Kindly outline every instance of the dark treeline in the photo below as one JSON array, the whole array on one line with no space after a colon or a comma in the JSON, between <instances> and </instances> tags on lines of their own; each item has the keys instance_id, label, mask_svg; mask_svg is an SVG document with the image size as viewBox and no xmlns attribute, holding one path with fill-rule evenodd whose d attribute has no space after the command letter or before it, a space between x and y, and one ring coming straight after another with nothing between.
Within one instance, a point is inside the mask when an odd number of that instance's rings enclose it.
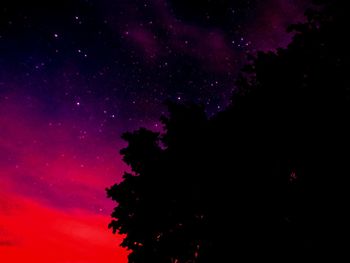
<instances>
[{"instance_id":1,"label":"dark treeline","mask_svg":"<svg viewBox=\"0 0 350 263\"><path fill-rule=\"evenodd\" d=\"M230 106L224 111L211 118L207 118L203 107L196 105L180 105L168 102L169 115L162 118L165 133L161 134L144 129L124 134L123 138L129 143L121 152L125 161L132 169L132 173L126 173L122 182L107 189L108 196L117 202L110 228L122 234L126 234L122 246L132 251L129 257L129 263L245 262L316 262L322 259L328 262L344 262L345 251L349 250L346 231L348 209L346 180L349 175L349 76L349 48L346 1L323 1L322 5L306 12L307 22L289 27L297 33L288 48L268 53L258 53L242 71Z\"/></svg>"}]
</instances>

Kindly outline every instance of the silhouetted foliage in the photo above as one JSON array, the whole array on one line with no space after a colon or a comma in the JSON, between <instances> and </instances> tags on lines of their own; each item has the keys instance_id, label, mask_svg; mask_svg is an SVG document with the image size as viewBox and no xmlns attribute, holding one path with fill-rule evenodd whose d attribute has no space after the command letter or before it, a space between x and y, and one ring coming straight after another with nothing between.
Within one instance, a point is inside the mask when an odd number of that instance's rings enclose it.
<instances>
[{"instance_id":1,"label":"silhouetted foliage","mask_svg":"<svg viewBox=\"0 0 350 263\"><path fill-rule=\"evenodd\" d=\"M152 262L246 262L262 261L285 262L317 261L328 258L333 262L345 255L347 248L346 233L348 200L346 179L349 174L349 76L349 41L346 37L346 10L344 1L322 1L324 5L306 12L308 22L289 27L297 33L288 48L266 53L259 52L244 69L237 81L237 87L230 107L208 120L201 106L168 103L169 115L161 118L164 128L163 135L143 129L123 135L129 146L121 151L125 162L131 166L133 174L126 173L122 182L107 189L108 196L118 203L112 215L115 220L110 223L111 229L127 235L121 245L133 251L129 257L129 263Z\"/></svg>"}]
</instances>

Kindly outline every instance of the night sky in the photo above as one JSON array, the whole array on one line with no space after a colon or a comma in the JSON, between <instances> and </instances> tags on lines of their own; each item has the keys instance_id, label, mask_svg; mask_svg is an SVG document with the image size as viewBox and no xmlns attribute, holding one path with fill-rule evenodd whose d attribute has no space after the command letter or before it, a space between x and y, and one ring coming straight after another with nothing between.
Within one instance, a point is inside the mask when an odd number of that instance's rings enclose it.
<instances>
[{"instance_id":1,"label":"night sky","mask_svg":"<svg viewBox=\"0 0 350 263\"><path fill-rule=\"evenodd\" d=\"M287 45L291 38L285 29L289 24L303 20L303 13L309 0L267 0L263 1L187 0L65 0L37 1L2 0L0 6L0 262L71 263L126 262L127 252L118 246L121 238L112 234L107 228L114 202L106 198L105 188L120 180L123 171L127 168L122 162L118 152L126 144L119 139L122 132L142 126L160 131L159 116L166 111L163 102L167 99L184 102L191 101L206 105L208 116L226 107L234 86L234 80L245 61L247 53L253 53L259 50L273 50Z\"/></svg>"}]
</instances>

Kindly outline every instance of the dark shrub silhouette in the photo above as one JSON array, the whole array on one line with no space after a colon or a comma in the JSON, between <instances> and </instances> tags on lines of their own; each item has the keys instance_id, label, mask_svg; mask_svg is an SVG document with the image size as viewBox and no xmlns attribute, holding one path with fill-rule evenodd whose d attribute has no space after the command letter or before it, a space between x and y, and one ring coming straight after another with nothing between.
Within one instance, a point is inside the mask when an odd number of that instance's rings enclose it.
<instances>
[{"instance_id":1,"label":"dark shrub silhouette","mask_svg":"<svg viewBox=\"0 0 350 263\"><path fill-rule=\"evenodd\" d=\"M121 151L125 162L131 166L133 174L125 174L122 182L107 189L108 196L118 203L112 215L114 219L110 225L111 229L127 235L121 245L133 251L129 257L129 263L152 262L252 262L256 261L291 262L328 260L335 263L345 256L348 248L346 238L348 191L346 180L349 175L349 76L349 40L345 37L346 27L346 10L344 1L324 1L323 5L306 12L308 22L289 27L297 33L288 48L266 53L258 53L244 69L237 81L237 87L230 107L208 120L201 106L168 103L169 115L161 119L164 125L164 135L143 129L123 135L129 146Z\"/></svg>"}]
</instances>

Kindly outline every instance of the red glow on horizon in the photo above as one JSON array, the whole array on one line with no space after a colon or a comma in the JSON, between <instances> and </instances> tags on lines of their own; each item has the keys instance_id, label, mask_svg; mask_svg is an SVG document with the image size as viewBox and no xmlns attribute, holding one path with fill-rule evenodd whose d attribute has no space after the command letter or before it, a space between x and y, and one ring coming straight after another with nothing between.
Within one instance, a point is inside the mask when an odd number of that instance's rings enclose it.
<instances>
[{"instance_id":1,"label":"red glow on horizon","mask_svg":"<svg viewBox=\"0 0 350 263\"><path fill-rule=\"evenodd\" d=\"M105 188L113 184L121 175L125 167L118 158L117 138L103 138L94 132L95 123L84 124L81 120L69 116L61 115L52 120L40 106L40 102L33 102L33 105L23 102L21 97L16 93L0 101L0 183L1 187L0 196L0 263L7 263L117 263L127 263L127 251L119 246L122 236L114 235L107 227L110 220L110 214L114 205L111 200L106 198ZM81 130L87 131L84 138L80 136Z\"/></svg>"},{"instance_id":2,"label":"red glow on horizon","mask_svg":"<svg viewBox=\"0 0 350 263\"><path fill-rule=\"evenodd\" d=\"M117 263L126 262L127 252L118 246L121 240L121 236L115 236L106 230L106 226L110 220L108 216L98 215L78 210L74 211L64 212L43 205L34 200L30 200L18 196L14 197L10 195L1 195L0 200L0 256L1 262L8 262L15 263L19 262L42 263L83 263L94 263L98 262L111 263Z\"/></svg>"}]
</instances>

